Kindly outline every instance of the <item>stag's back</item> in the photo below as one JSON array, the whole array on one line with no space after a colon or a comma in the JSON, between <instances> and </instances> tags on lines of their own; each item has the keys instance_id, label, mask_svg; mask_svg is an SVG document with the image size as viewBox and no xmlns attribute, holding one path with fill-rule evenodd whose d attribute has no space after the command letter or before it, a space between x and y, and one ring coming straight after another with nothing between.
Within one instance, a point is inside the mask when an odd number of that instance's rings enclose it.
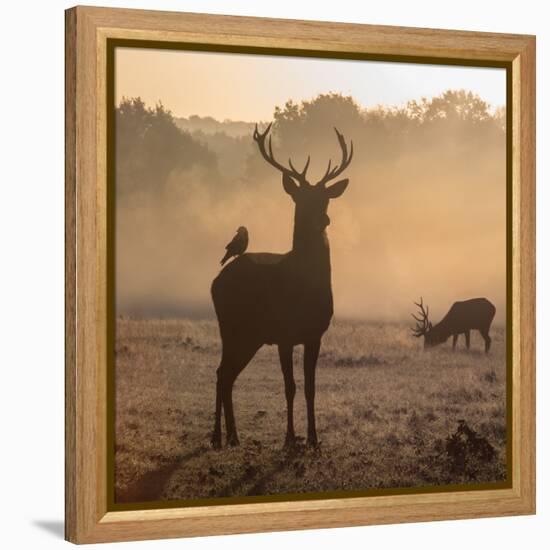
<instances>
[{"instance_id":1,"label":"stag's back","mask_svg":"<svg viewBox=\"0 0 550 550\"><path fill-rule=\"evenodd\" d=\"M486 330L490 327L496 311L495 307L490 301L485 298L475 298L459 302L455 302L451 307L449 311L439 324L448 328L450 332L456 333L463 332L467 330Z\"/></svg>"},{"instance_id":2,"label":"stag's back","mask_svg":"<svg viewBox=\"0 0 550 550\"><path fill-rule=\"evenodd\" d=\"M320 290L313 285L311 279L301 277L301 270L296 268L296 259L292 254L248 253L241 256L226 265L212 283L211 292L214 305L219 324L222 341L235 340L249 340L253 339L262 344L271 344L285 342L295 344L304 343L308 338L321 336L328 327L332 314L332 294L329 286Z\"/></svg>"}]
</instances>

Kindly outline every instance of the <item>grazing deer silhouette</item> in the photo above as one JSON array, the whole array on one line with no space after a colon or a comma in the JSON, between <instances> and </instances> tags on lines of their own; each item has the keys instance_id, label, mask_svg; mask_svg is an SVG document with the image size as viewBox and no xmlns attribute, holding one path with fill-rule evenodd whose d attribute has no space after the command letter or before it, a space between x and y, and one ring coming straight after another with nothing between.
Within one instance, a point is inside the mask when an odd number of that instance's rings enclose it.
<instances>
[{"instance_id":1,"label":"grazing deer silhouette","mask_svg":"<svg viewBox=\"0 0 550 550\"><path fill-rule=\"evenodd\" d=\"M415 337L424 336L424 347L428 348L445 342L452 334L453 338L453 350L455 349L459 333L464 335L467 349L470 349L470 330L479 330L485 342L485 352L488 353L491 345L491 339L489 335L489 330L496 311L495 306L485 298L477 298L454 303L443 319L434 326L428 319L429 308L424 309L422 298L419 303L414 302L420 309L420 318L412 314L412 316L417 322L416 327L412 330Z\"/></svg>"},{"instance_id":2,"label":"grazing deer silhouette","mask_svg":"<svg viewBox=\"0 0 550 550\"><path fill-rule=\"evenodd\" d=\"M344 137L335 129L342 153L342 162L331 169L331 161L322 179L312 186L306 178L310 157L301 172L295 169L290 158L288 168L278 163L273 156L271 134L266 145L266 138L271 128L271 123L263 133L256 127L253 137L263 158L282 173L282 186L295 202L294 230L292 250L285 254L261 253L246 253L229 263L213 281L211 291L222 340L222 357L217 373L215 420L212 442L214 447L221 447L221 411L223 407L225 417L227 444L239 445L233 409L232 392L234 381L263 344L277 344L284 381L287 406L287 429L285 445L292 446L295 442L293 418L293 402L296 390L293 372L293 347L304 344L304 372L308 427L307 444L317 446L314 405L315 391L315 373L322 335L327 329L333 314L333 303L329 244L325 230L330 222L327 212L329 200L341 196L348 184L348 179L339 180L327 188L327 183L341 174L350 164L353 154L352 141L349 153Z\"/></svg>"}]
</instances>

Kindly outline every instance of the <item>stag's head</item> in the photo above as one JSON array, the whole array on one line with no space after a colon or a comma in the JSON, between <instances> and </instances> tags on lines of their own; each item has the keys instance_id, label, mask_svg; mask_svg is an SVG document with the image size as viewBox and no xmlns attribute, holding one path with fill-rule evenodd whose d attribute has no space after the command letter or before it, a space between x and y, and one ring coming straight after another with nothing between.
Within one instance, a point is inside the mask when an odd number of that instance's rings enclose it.
<instances>
[{"instance_id":1,"label":"stag's head","mask_svg":"<svg viewBox=\"0 0 550 550\"><path fill-rule=\"evenodd\" d=\"M419 337L424 336L424 347L426 348L434 346L441 343L438 339L438 333L433 330L433 326L428 317L429 311L429 307L424 308L422 297L421 296L420 303L413 302L419 309L418 316L414 314L411 314L416 322L416 327L411 329L415 337Z\"/></svg>"},{"instance_id":2,"label":"stag's head","mask_svg":"<svg viewBox=\"0 0 550 550\"><path fill-rule=\"evenodd\" d=\"M291 196L296 206L296 223L302 232L311 234L322 233L330 223L330 219L327 214L329 200L341 196L347 187L349 180L345 178L327 186L330 181L336 179L350 164L353 154L353 142L350 142L350 148L349 152L343 135L335 128L335 130L342 153L342 159L340 164L333 167L330 159L324 176L318 181L312 184L307 180L307 172L310 162L309 156L302 170L298 171L294 166L290 158L288 162L288 167L280 164L274 157L270 132L272 124L269 124L263 132L258 131L257 125L253 137L257 144L262 157L271 165L282 173L282 181L284 190Z\"/></svg>"}]
</instances>

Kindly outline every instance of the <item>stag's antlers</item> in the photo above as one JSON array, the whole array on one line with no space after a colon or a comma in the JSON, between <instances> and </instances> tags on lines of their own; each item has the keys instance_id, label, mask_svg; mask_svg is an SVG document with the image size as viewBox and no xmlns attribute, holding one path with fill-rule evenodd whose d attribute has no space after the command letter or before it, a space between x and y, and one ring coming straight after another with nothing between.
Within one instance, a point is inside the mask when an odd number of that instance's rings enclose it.
<instances>
[{"instance_id":1,"label":"stag's antlers","mask_svg":"<svg viewBox=\"0 0 550 550\"><path fill-rule=\"evenodd\" d=\"M307 169L309 168L310 159L309 155L302 173L295 169L290 158L289 159L289 163L290 169L277 162L273 155L271 134L269 135L268 144L268 151L266 151L265 142L266 137L269 133L272 126L271 122L263 133L258 131L257 123L254 131L253 136L264 159L278 170L296 180L301 186L305 186L309 185L306 178Z\"/></svg>"},{"instance_id":2,"label":"stag's antlers","mask_svg":"<svg viewBox=\"0 0 550 550\"><path fill-rule=\"evenodd\" d=\"M347 146L343 135L334 127L342 152L342 161L339 167L337 164L331 171L331 162L330 158L325 174L317 184L316 186L325 187L326 183L341 174L349 165L353 156L353 141L350 141L350 151L348 156Z\"/></svg>"},{"instance_id":3,"label":"stag's antlers","mask_svg":"<svg viewBox=\"0 0 550 550\"><path fill-rule=\"evenodd\" d=\"M271 122L264 132L259 132L256 124L253 136L264 159L278 170L294 179L302 186L308 186L309 184L306 178L307 171L310 163L310 157L309 155L302 172L298 171L293 165L289 157L289 168L282 165L274 158L272 147L272 139L269 133L272 126ZM340 165L336 165L331 169L332 162L330 159L325 174L315 186L325 187L328 182L342 173L349 165L353 156L353 141L350 141L350 150L348 156L348 151L344 136L334 127L342 152L342 160ZM268 134L268 150L266 150L265 141Z\"/></svg>"},{"instance_id":4,"label":"stag's antlers","mask_svg":"<svg viewBox=\"0 0 550 550\"><path fill-rule=\"evenodd\" d=\"M429 327L429 322L428 317L429 309L426 305L426 309L424 309L423 301L421 296L420 303L413 303L420 308L421 319L413 314L411 314L413 318L417 321L416 327L411 330L414 336L419 337L423 335L428 331Z\"/></svg>"}]
</instances>

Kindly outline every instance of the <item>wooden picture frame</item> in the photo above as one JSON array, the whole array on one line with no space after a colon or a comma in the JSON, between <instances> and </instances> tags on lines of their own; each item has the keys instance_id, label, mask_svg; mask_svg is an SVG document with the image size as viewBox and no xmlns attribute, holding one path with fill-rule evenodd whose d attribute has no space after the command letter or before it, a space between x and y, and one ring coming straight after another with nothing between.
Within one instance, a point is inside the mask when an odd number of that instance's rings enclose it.
<instances>
[{"instance_id":1,"label":"wooden picture frame","mask_svg":"<svg viewBox=\"0 0 550 550\"><path fill-rule=\"evenodd\" d=\"M535 40L534 36L334 23L85 7L76 7L66 13L66 539L74 543L88 543L268 531L527 514L535 514ZM201 44L220 49L263 48L267 51L290 50L311 55L430 62L454 64L469 63L504 66L508 72L508 165L512 199L508 212L511 217L511 259L512 357L511 422L511 485L503 489L400 494L349 498L234 504L179 508L117 511L109 510L107 477L108 401L113 399L107 380L107 366L109 302L106 265L112 251L107 245L107 219L110 206L107 193L107 89L108 41L114 39L150 40L159 42Z\"/></svg>"}]
</instances>

